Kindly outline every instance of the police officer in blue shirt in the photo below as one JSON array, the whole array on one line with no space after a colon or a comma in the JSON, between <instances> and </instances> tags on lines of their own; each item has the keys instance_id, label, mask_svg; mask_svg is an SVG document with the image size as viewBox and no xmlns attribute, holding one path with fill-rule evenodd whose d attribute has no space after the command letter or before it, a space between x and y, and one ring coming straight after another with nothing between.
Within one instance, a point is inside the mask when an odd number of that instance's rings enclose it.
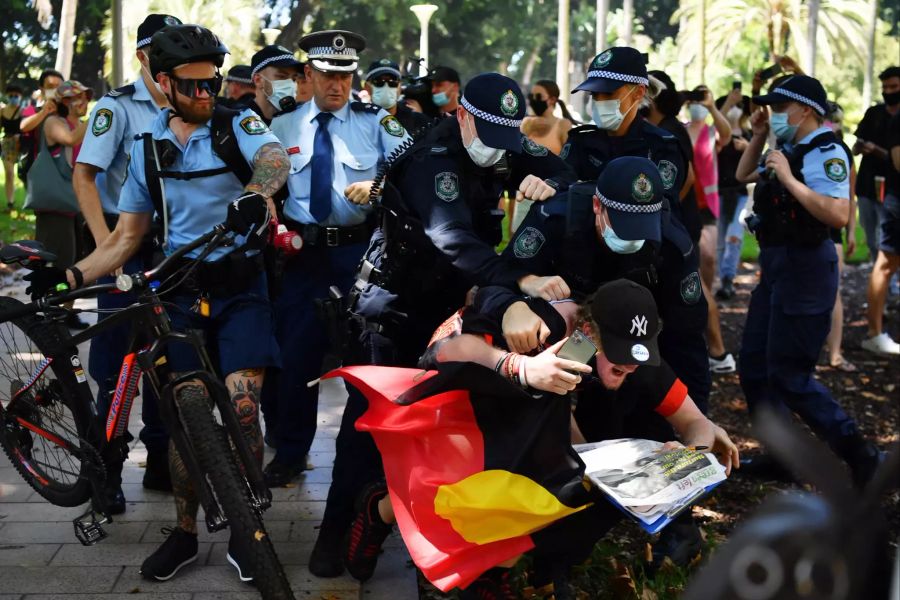
<instances>
[{"instance_id":1,"label":"police officer in blue shirt","mask_svg":"<svg viewBox=\"0 0 900 600\"><path fill-rule=\"evenodd\" d=\"M303 237L303 250L286 261L279 295L275 298L276 334L284 359L284 368L279 377L277 390L266 390L265 412L272 410L268 400L271 396L277 418L273 439L278 451L264 473L270 487L285 486L306 467L306 458L316 430L318 387L309 388L306 383L319 377L326 346L326 329L316 313L315 300L328 298L331 285L347 293L372 231L366 220L371 212L368 199L378 164L410 138L397 119L378 106L350 101L351 83L365 39L349 31L334 30L311 33L300 40L300 46L309 56L304 75L313 83L313 100L274 118L271 129L285 147L291 162L282 222ZM267 413L266 423L274 423Z\"/></svg>"},{"instance_id":2,"label":"police officer in blue shirt","mask_svg":"<svg viewBox=\"0 0 900 600\"><path fill-rule=\"evenodd\" d=\"M277 45L267 45L254 54L251 60L251 78L255 88L255 97L247 106L256 112L267 125L271 125L272 120L276 114L294 109L296 105L297 81L302 72L304 66L287 48Z\"/></svg>"},{"instance_id":3,"label":"police officer in blue shirt","mask_svg":"<svg viewBox=\"0 0 900 600\"><path fill-rule=\"evenodd\" d=\"M163 220L163 250L168 254L223 222L240 235L234 246L217 248L198 266L193 277L178 286L167 298L179 308L170 312L174 329L202 329L219 365L249 446L262 463L263 441L257 417L258 396L265 367L278 365L278 351L272 330L272 316L258 248L245 242L244 236L267 226L271 197L287 178L288 160L283 148L254 112L247 110L234 114L228 125L243 161L252 166L252 174L245 186L238 177L238 170L221 158L210 129L215 126L215 98L223 81L218 71L228 50L211 31L196 25L175 25L157 32L152 39L150 69L173 108L160 112L145 135L133 145L127 178L119 200L120 217L115 229L93 253L66 272L69 285L78 287L118 268L136 251L155 214ZM178 524L160 548L144 561L140 573L149 580L167 580L197 557L197 500L176 447L169 447L170 463ZM197 368L192 350L174 344L168 351L168 361L176 373ZM241 543L229 543L228 557L242 581L252 580L253 574Z\"/></svg>"},{"instance_id":4,"label":"police officer in blue shirt","mask_svg":"<svg viewBox=\"0 0 900 600\"><path fill-rule=\"evenodd\" d=\"M176 17L162 14L151 14L139 25L136 55L141 65L141 77L130 84L110 92L96 104L89 118L90 128L84 139L73 174L73 185L95 246L101 244L115 227L118 219L118 202L134 137L146 130L168 101L154 84L149 72L149 56L152 35L164 27L181 23ZM142 416L144 424L139 437L147 449L146 470L142 481L145 488L171 492L168 468L168 434L158 414L156 398L151 386L145 382L142 392L143 400ZM88 369L98 386L98 404L102 409L106 406L126 350L128 326L124 325L103 332L91 340ZM104 459L107 466L107 481L109 509L113 515L125 511L125 500L120 484L122 463L128 448L109 448ZM99 320L105 316L103 311L126 307L135 300L129 293L109 294L98 296ZM141 269L143 252L127 263L126 272L133 272Z\"/></svg>"},{"instance_id":5,"label":"police officer in blue shirt","mask_svg":"<svg viewBox=\"0 0 900 600\"><path fill-rule=\"evenodd\" d=\"M816 362L829 328L839 278L835 247L829 237L829 228L845 227L849 217L849 158L830 128L824 125L826 93L818 79L796 74L778 83L770 93L752 99L760 108L751 119L753 136L738 165L737 178L745 183L757 182L754 194L755 217L747 220L759 241L761 278L751 297L740 354L740 380L751 412L765 404L784 414L795 412L849 465L856 483L861 486L870 478L881 457L876 448L861 435L856 424L814 376ZM774 133L781 147L761 154L770 130Z\"/></svg>"}]
</instances>

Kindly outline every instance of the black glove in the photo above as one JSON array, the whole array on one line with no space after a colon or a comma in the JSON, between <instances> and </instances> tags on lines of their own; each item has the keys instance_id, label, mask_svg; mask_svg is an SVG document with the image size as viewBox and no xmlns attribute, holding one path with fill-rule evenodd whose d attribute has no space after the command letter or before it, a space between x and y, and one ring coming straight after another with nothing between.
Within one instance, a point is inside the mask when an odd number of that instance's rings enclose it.
<instances>
[{"instance_id":1,"label":"black glove","mask_svg":"<svg viewBox=\"0 0 900 600\"><path fill-rule=\"evenodd\" d=\"M231 231L243 235L247 235L252 228L257 229L268 225L269 215L267 204L264 197L260 194L248 192L238 198L229 204L225 226Z\"/></svg>"},{"instance_id":2,"label":"black glove","mask_svg":"<svg viewBox=\"0 0 900 600\"><path fill-rule=\"evenodd\" d=\"M35 270L22 278L31 285L26 289L26 293L30 294L32 299L36 300L45 296L50 292L55 292L58 284L63 283L67 283L67 279L65 270L54 266L46 266Z\"/></svg>"}]
</instances>

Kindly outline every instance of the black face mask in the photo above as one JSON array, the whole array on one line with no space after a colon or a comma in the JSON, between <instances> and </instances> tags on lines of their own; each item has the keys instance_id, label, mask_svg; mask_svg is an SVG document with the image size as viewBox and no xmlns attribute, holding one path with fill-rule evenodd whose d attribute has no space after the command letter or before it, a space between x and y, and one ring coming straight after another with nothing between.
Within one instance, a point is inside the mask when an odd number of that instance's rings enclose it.
<instances>
[{"instance_id":1,"label":"black face mask","mask_svg":"<svg viewBox=\"0 0 900 600\"><path fill-rule=\"evenodd\" d=\"M900 91L890 93L882 93L882 96L886 105L890 106L894 106L900 103Z\"/></svg>"},{"instance_id":2,"label":"black face mask","mask_svg":"<svg viewBox=\"0 0 900 600\"><path fill-rule=\"evenodd\" d=\"M535 115L540 116L544 114L548 107L547 101L539 97L535 96L529 95L528 100L530 106Z\"/></svg>"}]
</instances>

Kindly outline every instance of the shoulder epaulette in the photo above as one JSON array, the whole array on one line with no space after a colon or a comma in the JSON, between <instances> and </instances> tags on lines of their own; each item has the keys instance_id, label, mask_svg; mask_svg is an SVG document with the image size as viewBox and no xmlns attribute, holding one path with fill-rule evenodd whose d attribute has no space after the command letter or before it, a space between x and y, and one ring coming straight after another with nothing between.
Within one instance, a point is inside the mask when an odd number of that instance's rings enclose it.
<instances>
[{"instance_id":1,"label":"shoulder epaulette","mask_svg":"<svg viewBox=\"0 0 900 600\"><path fill-rule=\"evenodd\" d=\"M575 133L586 133L600 130L596 125L590 124L584 124L573 128L569 132L570 134Z\"/></svg>"},{"instance_id":2,"label":"shoulder epaulette","mask_svg":"<svg viewBox=\"0 0 900 600\"><path fill-rule=\"evenodd\" d=\"M131 95L135 93L136 89L135 84L129 84L109 91L105 96L115 99L117 99L122 96Z\"/></svg>"},{"instance_id":3,"label":"shoulder epaulette","mask_svg":"<svg viewBox=\"0 0 900 600\"><path fill-rule=\"evenodd\" d=\"M383 109L379 106L374 104L354 101L350 103L350 109L359 112L366 112L376 114Z\"/></svg>"},{"instance_id":4,"label":"shoulder epaulette","mask_svg":"<svg viewBox=\"0 0 900 600\"><path fill-rule=\"evenodd\" d=\"M277 117L292 113L306 104L307 103L295 103L294 105L284 110L277 112L273 117L273 119Z\"/></svg>"},{"instance_id":5,"label":"shoulder epaulette","mask_svg":"<svg viewBox=\"0 0 900 600\"><path fill-rule=\"evenodd\" d=\"M670 132L664 129L653 124L646 120L643 120L643 127L644 131L650 133L659 137L663 139L668 139L677 140L677 138Z\"/></svg>"},{"instance_id":6,"label":"shoulder epaulette","mask_svg":"<svg viewBox=\"0 0 900 600\"><path fill-rule=\"evenodd\" d=\"M448 155L448 147L441 145L433 145L429 147L429 154L434 155Z\"/></svg>"}]
</instances>

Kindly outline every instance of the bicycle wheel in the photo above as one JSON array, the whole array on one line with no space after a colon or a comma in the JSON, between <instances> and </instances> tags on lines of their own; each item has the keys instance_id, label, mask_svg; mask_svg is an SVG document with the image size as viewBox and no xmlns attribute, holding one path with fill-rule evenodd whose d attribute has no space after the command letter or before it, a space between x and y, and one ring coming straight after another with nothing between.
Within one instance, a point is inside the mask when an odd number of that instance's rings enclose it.
<instances>
[{"instance_id":1,"label":"bicycle wheel","mask_svg":"<svg viewBox=\"0 0 900 600\"><path fill-rule=\"evenodd\" d=\"M260 515L251 507L249 489L241 474L224 428L216 422L211 410L211 401L205 388L199 385L185 385L176 392L176 401L198 463L207 476L215 495L225 514L232 532L247 542L254 576L254 583L264 600L292 600L294 596L270 538L266 531Z\"/></svg>"},{"instance_id":2,"label":"bicycle wheel","mask_svg":"<svg viewBox=\"0 0 900 600\"><path fill-rule=\"evenodd\" d=\"M85 442L89 416L79 402L74 371L79 367L72 364L71 357L77 357L76 350L62 352L66 347L67 332L60 324L35 316L30 316L0 323L0 444L14 467L31 487L52 504L67 507L82 505L91 497L91 487L87 475L89 468L82 458L88 454L96 457L96 451ZM20 302L3 296L0 300L0 311L21 306Z\"/></svg>"}]
</instances>

